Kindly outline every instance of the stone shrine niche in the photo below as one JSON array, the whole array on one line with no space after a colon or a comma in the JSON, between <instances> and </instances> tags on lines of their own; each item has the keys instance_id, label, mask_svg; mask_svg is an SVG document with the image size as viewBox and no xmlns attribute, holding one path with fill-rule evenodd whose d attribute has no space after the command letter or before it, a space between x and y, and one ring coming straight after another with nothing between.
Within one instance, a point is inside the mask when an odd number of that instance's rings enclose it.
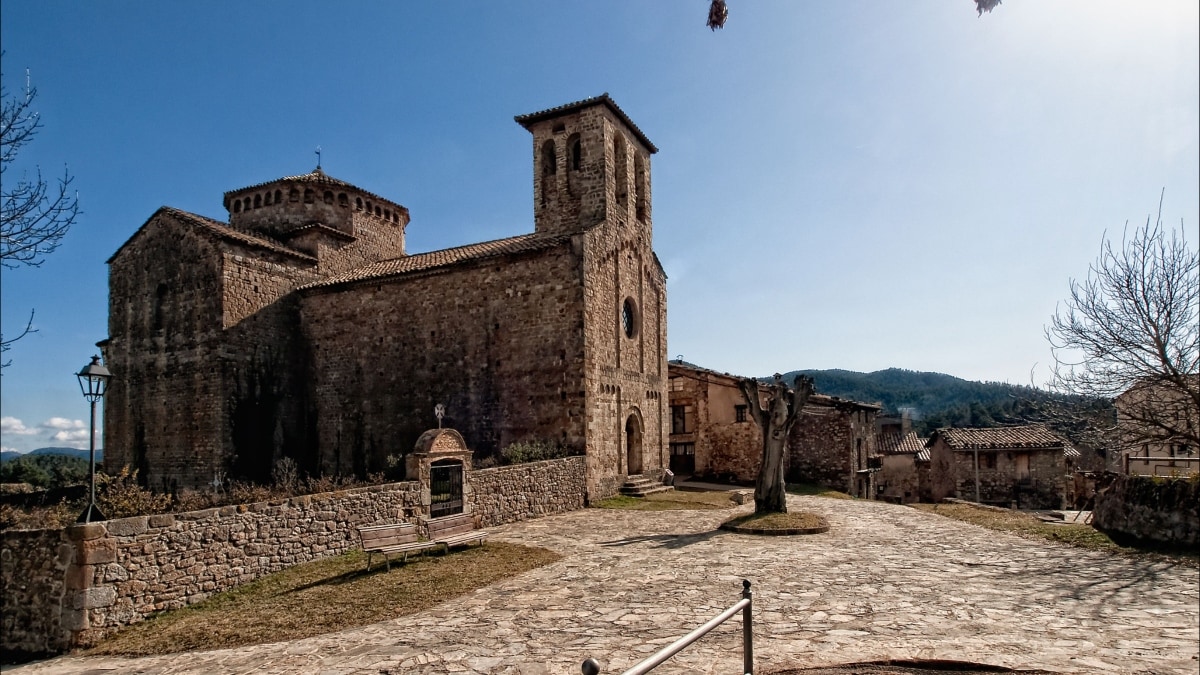
<instances>
[{"instance_id":1,"label":"stone shrine niche","mask_svg":"<svg viewBox=\"0 0 1200 675\"><path fill-rule=\"evenodd\" d=\"M418 438L413 451L406 459L406 475L408 479L418 481L421 486L421 515L430 518L460 513L471 514L471 493L469 481L465 480L466 474L471 468L472 451L467 446L461 434L455 430L440 428L427 430Z\"/></svg>"}]
</instances>

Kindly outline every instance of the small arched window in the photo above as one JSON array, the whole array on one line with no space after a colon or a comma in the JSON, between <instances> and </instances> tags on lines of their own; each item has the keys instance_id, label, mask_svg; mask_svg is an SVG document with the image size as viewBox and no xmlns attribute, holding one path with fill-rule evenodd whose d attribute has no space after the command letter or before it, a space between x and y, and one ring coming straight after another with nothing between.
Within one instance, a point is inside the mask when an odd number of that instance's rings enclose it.
<instances>
[{"instance_id":1,"label":"small arched window","mask_svg":"<svg viewBox=\"0 0 1200 675\"><path fill-rule=\"evenodd\" d=\"M582 162L582 153L581 142L578 134L574 134L568 141L569 164L571 171L576 171L580 170Z\"/></svg>"},{"instance_id":2,"label":"small arched window","mask_svg":"<svg viewBox=\"0 0 1200 675\"><path fill-rule=\"evenodd\" d=\"M324 203L328 204L332 204L334 201L334 194L330 191L325 191L323 194L323 199Z\"/></svg>"},{"instance_id":3,"label":"small arched window","mask_svg":"<svg viewBox=\"0 0 1200 675\"><path fill-rule=\"evenodd\" d=\"M381 217L382 215L382 211L381 207L375 205L374 209L374 213L376 217Z\"/></svg>"},{"instance_id":4,"label":"small arched window","mask_svg":"<svg viewBox=\"0 0 1200 675\"><path fill-rule=\"evenodd\" d=\"M314 191L307 187L304 191L304 203L313 203L314 199Z\"/></svg>"},{"instance_id":5,"label":"small arched window","mask_svg":"<svg viewBox=\"0 0 1200 675\"><path fill-rule=\"evenodd\" d=\"M339 206L344 207L348 207L349 202L348 197L345 193L338 193L338 202Z\"/></svg>"},{"instance_id":6,"label":"small arched window","mask_svg":"<svg viewBox=\"0 0 1200 675\"><path fill-rule=\"evenodd\" d=\"M291 188L289 192L289 202L297 202L299 199L299 192L297 188Z\"/></svg>"},{"instance_id":7,"label":"small arched window","mask_svg":"<svg viewBox=\"0 0 1200 675\"><path fill-rule=\"evenodd\" d=\"M623 304L621 315L621 327L626 337L632 339L637 335L639 319L635 301L631 298L626 298Z\"/></svg>"},{"instance_id":8,"label":"small arched window","mask_svg":"<svg viewBox=\"0 0 1200 675\"><path fill-rule=\"evenodd\" d=\"M553 139L549 139L542 145L542 175L547 176L556 174L557 165L556 158L555 145Z\"/></svg>"},{"instance_id":9,"label":"small arched window","mask_svg":"<svg viewBox=\"0 0 1200 675\"><path fill-rule=\"evenodd\" d=\"M384 211L384 219L387 220L391 220L391 214L390 210L386 209Z\"/></svg>"},{"instance_id":10,"label":"small arched window","mask_svg":"<svg viewBox=\"0 0 1200 675\"><path fill-rule=\"evenodd\" d=\"M626 146L623 137L619 135L614 137L613 146L613 154L616 195L618 202L621 206L627 206L628 202L628 190L627 159Z\"/></svg>"},{"instance_id":11,"label":"small arched window","mask_svg":"<svg viewBox=\"0 0 1200 675\"><path fill-rule=\"evenodd\" d=\"M240 213L242 205L240 198L239 200L234 200L233 205L233 213Z\"/></svg>"},{"instance_id":12,"label":"small arched window","mask_svg":"<svg viewBox=\"0 0 1200 675\"><path fill-rule=\"evenodd\" d=\"M275 190L272 202L277 204L281 202L282 194L280 190Z\"/></svg>"},{"instance_id":13,"label":"small arched window","mask_svg":"<svg viewBox=\"0 0 1200 675\"><path fill-rule=\"evenodd\" d=\"M361 197L356 197L355 202L355 209L361 211L363 208L363 203Z\"/></svg>"},{"instance_id":14,"label":"small arched window","mask_svg":"<svg viewBox=\"0 0 1200 675\"><path fill-rule=\"evenodd\" d=\"M263 195L259 194L254 196L254 200L253 204L254 208L260 208L262 205L262 196Z\"/></svg>"}]
</instances>

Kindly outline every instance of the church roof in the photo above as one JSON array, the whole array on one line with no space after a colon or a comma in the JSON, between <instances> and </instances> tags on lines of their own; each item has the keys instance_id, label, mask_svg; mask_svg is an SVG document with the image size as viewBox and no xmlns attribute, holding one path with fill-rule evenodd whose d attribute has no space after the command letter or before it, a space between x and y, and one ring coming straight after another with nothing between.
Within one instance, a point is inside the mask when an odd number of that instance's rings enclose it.
<instances>
[{"instance_id":1,"label":"church roof","mask_svg":"<svg viewBox=\"0 0 1200 675\"><path fill-rule=\"evenodd\" d=\"M572 235L566 234L549 236L532 233L513 237L385 260L370 264L303 286L302 290L327 287L357 282L395 277L417 272L430 270L481 259L540 250L551 248L569 240Z\"/></svg>"},{"instance_id":2,"label":"church roof","mask_svg":"<svg viewBox=\"0 0 1200 675\"><path fill-rule=\"evenodd\" d=\"M515 121L527 129L534 123L572 113L582 109L596 105L605 105L632 131L638 139L652 154L658 152L657 148L640 129L612 99L606 91L598 96L515 117Z\"/></svg>"},{"instance_id":3,"label":"church roof","mask_svg":"<svg viewBox=\"0 0 1200 675\"><path fill-rule=\"evenodd\" d=\"M309 173L283 177L233 190L227 191L224 196L228 199L231 195L249 190L258 189L280 182L297 182L329 187L335 187L353 190L366 196L403 208L400 204L363 189L349 182L328 175L319 166Z\"/></svg>"},{"instance_id":4,"label":"church roof","mask_svg":"<svg viewBox=\"0 0 1200 675\"><path fill-rule=\"evenodd\" d=\"M165 215L185 224L192 226L201 232L220 239L309 261L316 261L314 257L295 250L275 241L236 230L232 228L226 223L171 207L163 206L158 209L135 234L128 239L106 262L111 263L138 235L149 224L161 215Z\"/></svg>"}]
</instances>

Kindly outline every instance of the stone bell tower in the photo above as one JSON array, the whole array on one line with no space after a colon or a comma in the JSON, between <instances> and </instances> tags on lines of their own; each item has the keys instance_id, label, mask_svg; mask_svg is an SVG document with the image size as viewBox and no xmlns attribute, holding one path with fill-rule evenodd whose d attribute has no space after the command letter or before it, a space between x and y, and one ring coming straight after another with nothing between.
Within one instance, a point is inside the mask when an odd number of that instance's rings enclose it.
<instances>
[{"instance_id":1,"label":"stone bell tower","mask_svg":"<svg viewBox=\"0 0 1200 675\"><path fill-rule=\"evenodd\" d=\"M514 118L533 135L534 200L535 228L538 233L561 233L582 231L608 220L640 225L650 240L651 207L650 186L650 156L658 150L606 93L597 97Z\"/></svg>"}]
</instances>

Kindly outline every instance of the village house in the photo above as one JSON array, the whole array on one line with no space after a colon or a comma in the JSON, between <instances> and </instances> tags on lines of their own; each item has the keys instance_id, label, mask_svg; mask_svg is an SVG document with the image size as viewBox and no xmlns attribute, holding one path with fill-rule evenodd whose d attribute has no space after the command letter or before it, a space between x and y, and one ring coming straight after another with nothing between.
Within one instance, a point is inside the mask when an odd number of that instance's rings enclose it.
<instances>
[{"instance_id":1,"label":"village house","mask_svg":"<svg viewBox=\"0 0 1200 675\"><path fill-rule=\"evenodd\" d=\"M1117 411L1117 430L1121 449L1116 458L1118 465L1109 468L1127 474L1165 476L1185 476L1200 470L1200 447L1195 447L1194 439L1200 429L1200 405L1178 387L1152 382L1139 382L1115 398L1114 405ZM1185 384L1194 389L1200 385L1200 375L1184 379Z\"/></svg>"},{"instance_id":2,"label":"village house","mask_svg":"<svg viewBox=\"0 0 1200 675\"><path fill-rule=\"evenodd\" d=\"M907 414L900 416L881 416L876 418L878 451L881 458L881 469L876 477L877 499L898 503L908 503L920 501L921 489L921 462L917 459L925 449L924 442L911 427L911 418Z\"/></svg>"},{"instance_id":3,"label":"village house","mask_svg":"<svg viewBox=\"0 0 1200 675\"><path fill-rule=\"evenodd\" d=\"M930 500L935 502L947 497L955 497L981 503L1024 509L1062 509L1068 481L1079 453L1069 442L1042 424L988 428L942 428L935 431L926 443L930 458Z\"/></svg>"},{"instance_id":4,"label":"village house","mask_svg":"<svg viewBox=\"0 0 1200 675\"><path fill-rule=\"evenodd\" d=\"M414 255L404 250L410 212L401 204L316 170L226 192L227 222L163 206L110 257L109 337L100 344L114 378L105 404L105 459L110 471L130 465L148 485L160 489L206 486L226 476L266 481L277 461L291 457L305 472L360 475L402 465L422 433L435 425L434 406L444 405L445 425L456 429L477 457L492 456L515 441L540 441L586 456L588 497L612 496L628 475L661 476L667 462L666 277L652 246L651 156L658 150L607 94L515 118L532 136L533 232L503 239Z\"/></svg>"},{"instance_id":5,"label":"village house","mask_svg":"<svg viewBox=\"0 0 1200 675\"><path fill-rule=\"evenodd\" d=\"M761 462L762 433L750 414L738 384L741 378L677 360L668 363L670 414L670 467L678 475L692 475L725 481L748 483L756 479ZM875 447L874 418L881 407L819 394L810 397L789 437L786 473L788 482L812 482L865 498L875 495L874 476L878 463ZM760 396L766 396L765 388L760 386Z\"/></svg>"}]
</instances>

